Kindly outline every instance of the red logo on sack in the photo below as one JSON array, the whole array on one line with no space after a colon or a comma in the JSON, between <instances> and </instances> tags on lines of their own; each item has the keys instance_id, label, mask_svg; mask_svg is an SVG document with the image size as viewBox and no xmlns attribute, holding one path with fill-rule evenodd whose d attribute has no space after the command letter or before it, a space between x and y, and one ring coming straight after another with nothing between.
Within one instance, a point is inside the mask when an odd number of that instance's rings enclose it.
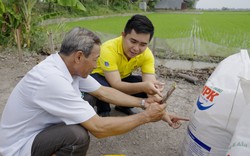
<instances>
[{"instance_id":1,"label":"red logo on sack","mask_svg":"<svg viewBox=\"0 0 250 156\"><path fill-rule=\"evenodd\" d=\"M204 86L202 91L202 95L211 102L213 102L214 98L215 97L219 95L219 93L218 93L212 89L207 86Z\"/></svg>"}]
</instances>

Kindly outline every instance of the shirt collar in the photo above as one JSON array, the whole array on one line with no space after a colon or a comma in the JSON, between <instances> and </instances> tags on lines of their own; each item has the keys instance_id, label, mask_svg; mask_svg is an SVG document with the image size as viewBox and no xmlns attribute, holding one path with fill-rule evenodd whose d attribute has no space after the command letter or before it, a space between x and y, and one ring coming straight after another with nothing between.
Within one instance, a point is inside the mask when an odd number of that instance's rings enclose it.
<instances>
[{"instance_id":1,"label":"shirt collar","mask_svg":"<svg viewBox=\"0 0 250 156\"><path fill-rule=\"evenodd\" d=\"M54 54L51 54L54 56L52 56L55 61L57 68L62 72L63 72L64 75L67 80L71 83L73 82L73 80L72 76L69 71L65 63L62 59L60 55L59 56L58 52Z\"/></svg>"}]
</instances>

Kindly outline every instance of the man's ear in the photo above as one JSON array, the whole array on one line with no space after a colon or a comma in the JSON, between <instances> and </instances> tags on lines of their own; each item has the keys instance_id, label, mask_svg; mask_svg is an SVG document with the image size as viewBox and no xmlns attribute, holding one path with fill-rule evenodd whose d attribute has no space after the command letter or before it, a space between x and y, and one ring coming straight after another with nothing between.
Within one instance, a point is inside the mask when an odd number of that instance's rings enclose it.
<instances>
[{"instance_id":1,"label":"man's ear","mask_svg":"<svg viewBox=\"0 0 250 156\"><path fill-rule=\"evenodd\" d=\"M74 58L76 63L80 63L81 61L82 56L83 58L83 53L80 51L76 51L78 52L75 52Z\"/></svg>"},{"instance_id":2,"label":"man's ear","mask_svg":"<svg viewBox=\"0 0 250 156\"><path fill-rule=\"evenodd\" d=\"M125 34L127 33L123 32L120 34L124 37L127 35Z\"/></svg>"}]
</instances>

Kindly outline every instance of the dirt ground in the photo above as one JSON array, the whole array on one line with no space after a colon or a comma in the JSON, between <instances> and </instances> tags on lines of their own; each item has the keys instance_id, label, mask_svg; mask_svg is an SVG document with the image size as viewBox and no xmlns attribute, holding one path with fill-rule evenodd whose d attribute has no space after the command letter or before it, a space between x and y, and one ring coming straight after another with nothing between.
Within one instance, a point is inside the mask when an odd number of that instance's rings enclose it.
<instances>
[{"instance_id":1,"label":"dirt ground","mask_svg":"<svg viewBox=\"0 0 250 156\"><path fill-rule=\"evenodd\" d=\"M161 121L159 122L146 124L139 127L126 134L102 139L98 139L92 136L91 137L91 142L87 156L99 156L107 154L123 154L127 156L157 156L161 155L168 156L178 156L185 135L188 122L183 123L179 129L171 129L165 122ZM5 104L10 93L18 82L25 74L28 71L35 65L46 57L41 55L33 54L25 54L23 61L19 61L16 53L10 52L4 53L0 51L0 115L1 115ZM200 85L195 85L182 79L176 77L176 71L171 70L168 73L166 68L162 66L157 66L157 76L161 81L166 83L166 91L174 81L178 86L168 101L168 111L182 116L189 117L196 99L202 88L202 84L208 75L203 76L203 80ZM122 116L123 114L116 112L113 108L111 114L115 116Z\"/></svg>"}]
</instances>

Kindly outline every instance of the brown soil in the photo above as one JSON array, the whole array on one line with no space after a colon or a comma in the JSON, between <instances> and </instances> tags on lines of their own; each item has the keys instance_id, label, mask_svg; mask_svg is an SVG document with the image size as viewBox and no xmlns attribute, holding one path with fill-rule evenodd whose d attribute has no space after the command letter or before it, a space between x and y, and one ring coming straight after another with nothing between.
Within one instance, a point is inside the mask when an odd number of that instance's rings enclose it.
<instances>
[{"instance_id":1,"label":"brown soil","mask_svg":"<svg viewBox=\"0 0 250 156\"><path fill-rule=\"evenodd\" d=\"M139 127L126 134L102 139L97 139L91 135L91 141L88 153L89 156L98 156L108 154L123 154L127 156L156 156L160 155L169 156L178 156L183 139L186 133L186 129L188 122L183 123L179 129L171 129L165 122L161 121L159 122L146 124ZM168 101L168 111L183 116L188 117L192 111L192 108L195 103L196 98L201 90L204 83L213 70L213 69L196 70L188 71L172 70L162 66L157 66L157 76L161 81L166 83L166 91L174 81L178 86ZM1 115L5 104L10 93L17 83L25 74L29 70L35 65L45 58L47 56L34 54L25 54L23 61L19 61L16 53L4 52L6 53L1 52L0 56L0 115ZM198 83L189 82L178 75L181 73L198 78ZM117 112L113 109L111 113L115 116L123 116L123 114Z\"/></svg>"}]
</instances>

